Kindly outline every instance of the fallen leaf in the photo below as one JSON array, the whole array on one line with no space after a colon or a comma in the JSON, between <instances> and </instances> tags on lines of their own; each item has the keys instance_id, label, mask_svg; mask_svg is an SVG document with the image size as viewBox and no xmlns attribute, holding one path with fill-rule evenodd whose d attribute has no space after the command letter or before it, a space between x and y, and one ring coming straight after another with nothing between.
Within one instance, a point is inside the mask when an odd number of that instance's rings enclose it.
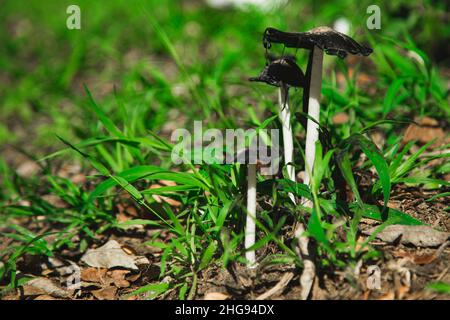
<instances>
[{"instance_id":1,"label":"fallen leaf","mask_svg":"<svg viewBox=\"0 0 450 320\"><path fill-rule=\"evenodd\" d=\"M97 290L101 288L102 288L102 284L101 284L97 282L91 282L81 281L80 286L83 290L84 291Z\"/></svg>"},{"instance_id":2,"label":"fallen leaf","mask_svg":"<svg viewBox=\"0 0 450 320\"><path fill-rule=\"evenodd\" d=\"M104 245L96 249L91 249L86 252L81 259L81 261L92 267L99 268L105 268L110 269L115 267L119 267L127 269L138 270L137 265L144 264L150 264L147 258L141 256L129 255L123 251L121 247L118 242L114 240L110 240Z\"/></svg>"},{"instance_id":3,"label":"fallen leaf","mask_svg":"<svg viewBox=\"0 0 450 320\"><path fill-rule=\"evenodd\" d=\"M88 286L94 283L98 283L98 284L110 286L110 285L114 285L119 288L125 288L130 286L130 282L124 278L131 272L128 270L111 270L109 271L105 268L86 268L81 271L81 280L88 284Z\"/></svg>"},{"instance_id":4,"label":"fallen leaf","mask_svg":"<svg viewBox=\"0 0 450 320\"><path fill-rule=\"evenodd\" d=\"M419 226L397 225L389 225L375 236L383 241L390 243L394 242L399 239L401 244L411 244L418 247L433 247L438 246L447 241L450 237L450 233L446 232L442 232L434 229L428 226ZM371 229L362 231L365 235L370 235L376 231L377 227Z\"/></svg>"},{"instance_id":5,"label":"fallen leaf","mask_svg":"<svg viewBox=\"0 0 450 320\"><path fill-rule=\"evenodd\" d=\"M433 253L434 254L424 254L420 255L403 251L402 249L401 251L394 253L394 256L399 257L407 258L408 260L413 262L415 264L420 265L424 265L429 264L436 260L437 256Z\"/></svg>"},{"instance_id":6,"label":"fallen leaf","mask_svg":"<svg viewBox=\"0 0 450 320\"><path fill-rule=\"evenodd\" d=\"M414 255L413 258L413 262L416 264L420 265L424 265L429 264L436 260L438 258L433 254L426 254L424 255Z\"/></svg>"},{"instance_id":7,"label":"fallen leaf","mask_svg":"<svg viewBox=\"0 0 450 320\"><path fill-rule=\"evenodd\" d=\"M119 288L125 288L130 286L130 282L126 280L125 281L125 277L131 272L128 270L112 270L107 273L108 277L115 286Z\"/></svg>"},{"instance_id":8,"label":"fallen leaf","mask_svg":"<svg viewBox=\"0 0 450 320\"><path fill-rule=\"evenodd\" d=\"M104 282L106 278L107 269L105 268L86 268L81 270L81 280L88 282L91 282L104 283Z\"/></svg>"},{"instance_id":9,"label":"fallen leaf","mask_svg":"<svg viewBox=\"0 0 450 320\"><path fill-rule=\"evenodd\" d=\"M209 292L204 295L204 300L225 300L229 298L230 296L226 294L218 292Z\"/></svg>"},{"instance_id":10,"label":"fallen leaf","mask_svg":"<svg viewBox=\"0 0 450 320\"><path fill-rule=\"evenodd\" d=\"M23 294L26 296L45 295L49 295L58 298L68 298L71 294L57 285L51 280L47 278L39 277L31 280L26 283L23 287Z\"/></svg>"},{"instance_id":11,"label":"fallen leaf","mask_svg":"<svg viewBox=\"0 0 450 320\"><path fill-rule=\"evenodd\" d=\"M96 298L100 300L114 300L117 292L117 288L113 286L109 286L98 290L95 290L91 292L94 296Z\"/></svg>"},{"instance_id":12,"label":"fallen leaf","mask_svg":"<svg viewBox=\"0 0 450 320\"><path fill-rule=\"evenodd\" d=\"M140 272L135 274L128 274L125 279L130 282L134 282L138 280L141 276Z\"/></svg>"},{"instance_id":13,"label":"fallen leaf","mask_svg":"<svg viewBox=\"0 0 450 320\"><path fill-rule=\"evenodd\" d=\"M445 133L443 129L438 126L438 122L434 119L427 117L425 117L417 121L419 125L414 124L410 124L406 130L403 138L403 142L407 142L417 140L424 144L437 138L436 144L439 144L440 140L445 139Z\"/></svg>"}]
</instances>

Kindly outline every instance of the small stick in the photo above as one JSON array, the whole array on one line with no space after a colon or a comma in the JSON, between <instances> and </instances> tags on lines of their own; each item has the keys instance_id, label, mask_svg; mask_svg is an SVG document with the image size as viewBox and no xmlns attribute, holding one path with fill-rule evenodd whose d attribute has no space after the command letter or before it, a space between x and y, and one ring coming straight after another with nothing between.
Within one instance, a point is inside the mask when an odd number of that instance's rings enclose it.
<instances>
[{"instance_id":1,"label":"small stick","mask_svg":"<svg viewBox=\"0 0 450 320\"><path fill-rule=\"evenodd\" d=\"M293 278L294 274L293 272L287 272L289 273L285 273L278 283L273 287L264 293L258 296L255 300L263 300L267 299L276 294L284 289L291 280Z\"/></svg>"}]
</instances>

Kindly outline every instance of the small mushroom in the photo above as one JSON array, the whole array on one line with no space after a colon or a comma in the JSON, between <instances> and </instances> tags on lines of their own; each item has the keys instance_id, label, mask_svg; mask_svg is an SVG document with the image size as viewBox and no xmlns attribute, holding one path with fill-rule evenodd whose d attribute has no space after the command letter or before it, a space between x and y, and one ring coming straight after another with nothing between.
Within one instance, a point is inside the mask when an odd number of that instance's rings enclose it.
<instances>
[{"instance_id":1,"label":"small mushroom","mask_svg":"<svg viewBox=\"0 0 450 320\"><path fill-rule=\"evenodd\" d=\"M293 161L293 134L290 120L291 114L288 103L289 103L289 97L288 92L290 87L304 87L305 83L305 78L304 74L300 68L296 63L293 57L287 56L278 59L274 59L268 64L265 67L259 76L248 79L252 81L264 82L270 85L279 87L279 98L280 120L282 124L282 128L284 147L284 156L287 172L289 179L295 182L295 167L292 165ZM295 204L295 198L293 194L288 195Z\"/></svg>"},{"instance_id":2,"label":"small mushroom","mask_svg":"<svg viewBox=\"0 0 450 320\"><path fill-rule=\"evenodd\" d=\"M267 64L261 73L258 77L252 77L248 79L251 81L264 82L268 84L273 86L280 87L284 86L288 88L291 87L303 87L305 82L305 77L302 71L295 61L293 57L289 56L286 56L278 59L271 57L268 58L271 60L269 64Z\"/></svg>"},{"instance_id":3,"label":"small mushroom","mask_svg":"<svg viewBox=\"0 0 450 320\"><path fill-rule=\"evenodd\" d=\"M257 174L259 170L262 175L268 174L263 170L263 166L268 165L268 159L260 158L260 148L263 147L260 141L258 149L254 143L251 147L239 151L236 153L235 162L246 165L247 173L247 210L245 230L245 237L244 242L246 251L245 255L249 268L255 268L257 265L255 251L253 250L247 250L255 244L256 234L256 225L257 187ZM278 158L274 159L276 165L278 162Z\"/></svg>"},{"instance_id":4,"label":"small mushroom","mask_svg":"<svg viewBox=\"0 0 450 320\"><path fill-rule=\"evenodd\" d=\"M315 144L319 137L319 130L320 106L319 102L320 98L322 77L322 73L323 51L330 55L336 55L341 58L345 58L349 54L367 56L374 52L371 48L361 45L348 36L332 29L328 27L318 27L307 32L297 33L284 32L273 28L267 28L264 33L263 42L264 48L270 48L271 43L283 43L286 47L297 48L303 48L311 50L310 57L306 74L307 79L304 89L304 110L307 110L309 117L307 121L306 147L305 154L305 176L304 183L309 185L314 164L315 156Z\"/></svg>"},{"instance_id":5,"label":"small mushroom","mask_svg":"<svg viewBox=\"0 0 450 320\"><path fill-rule=\"evenodd\" d=\"M247 190L247 211L245 231L245 250L251 247L255 244L256 232L256 223L255 225L256 217L256 178L257 164L253 164L249 163L247 166L247 183L248 181ZM248 250L245 254L249 267L252 268L256 266L256 256L254 250Z\"/></svg>"}]
</instances>

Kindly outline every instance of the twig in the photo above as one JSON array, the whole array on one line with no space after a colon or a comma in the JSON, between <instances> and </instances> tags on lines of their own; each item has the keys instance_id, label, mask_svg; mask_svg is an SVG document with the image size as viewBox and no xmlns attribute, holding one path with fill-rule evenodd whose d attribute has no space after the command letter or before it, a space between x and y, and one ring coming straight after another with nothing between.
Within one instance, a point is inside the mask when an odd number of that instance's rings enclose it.
<instances>
[{"instance_id":1,"label":"twig","mask_svg":"<svg viewBox=\"0 0 450 320\"><path fill-rule=\"evenodd\" d=\"M293 278L294 274L293 272L287 272L276 285L264 293L260 295L255 299L258 300L264 300L269 298L277 293L282 291L287 285L291 280Z\"/></svg>"}]
</instances>

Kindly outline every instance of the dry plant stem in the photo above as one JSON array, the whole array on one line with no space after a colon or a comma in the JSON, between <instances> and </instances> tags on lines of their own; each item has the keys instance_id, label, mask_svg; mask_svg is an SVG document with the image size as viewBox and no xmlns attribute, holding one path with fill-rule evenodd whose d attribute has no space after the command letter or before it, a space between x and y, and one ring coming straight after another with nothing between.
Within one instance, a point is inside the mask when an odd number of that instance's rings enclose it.
<instances>
[{"instance_id":1,"label":"dry plant stem","mask_svg":"<svg viewBox=\"0 0 450 320\"><path fill-rule=\"evenodd\" d=\"M310 185L312 173L314 166L316 146L319 136L320 102L322 75L323 51L317 47L313 47L312 58L311 77L309 89L308 112L309 117L316 120L315 122L308 118L307 125L305 159L305 175L304 184ZM311 256L309 254L309 238L303 235L305 231L303 224L299 223L295 231L295 235L298 240L298 246L300 255L303 260L304 268L300 279L300 283L302 288L301 295L301 299L306 300L310 294L313 284L315 276L315 266ZM302 203L312 208L313 204L311 201L302 199Z\"/></svg>"},{"instance_id":2,"label":"dry plant stem","mask_svg":"<svg viewBox=\"0 0 450 320\"><path fill-rule=\"evenodd\" d=\"M279 103L280 113L279 117L282 124L282 129L284 149L284 156L288 178L292 181L296 182L295 173L295 167L292 165L293 161L293 136L290 118L291 118L290 108L289 107L288 88L281 86L279 89ZM295 205L295 198L293 194L289 192L289 197Z\"/></svg>"},{"instance_id":3,"label":"dry plant stem","mask_svg":"<svg viewBox=\"0 0 450 320\"><path fill-rule=\"evenodd\" d=\"M256 298L255 300L264 300L269 298L274 295L282 292L283 290L291 280L293 278L294 274L293 272L288 272L283 275L282 279L273 287L264 293L257 297Z\"/></svg>"},{"instance_id":4,"label":"dry plant stem","mask_svg":"<svg viewBox=\"0 0 450 320\"><path fill-rule=\"evenodd\" d=\"M245 248L247 249L255 244L255 235L256 229L255 225L256 213L256 164L248 164L247 169L247 179L248 183L247 196L247 212L245 232ZM251 268L256 267L255 250L246 251L245 255L248 262L248 266Z\"/></svg>"}]
</instances>

